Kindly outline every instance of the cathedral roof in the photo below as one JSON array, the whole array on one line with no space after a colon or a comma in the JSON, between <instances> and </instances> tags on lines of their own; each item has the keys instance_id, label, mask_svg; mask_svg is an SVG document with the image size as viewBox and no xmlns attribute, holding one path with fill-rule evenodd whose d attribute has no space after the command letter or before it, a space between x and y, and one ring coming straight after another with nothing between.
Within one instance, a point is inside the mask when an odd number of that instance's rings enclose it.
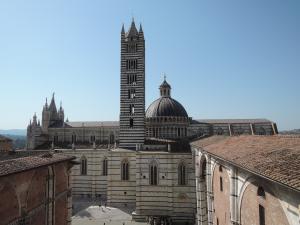
<instances>
[{"instance_id":1,"label":"cathedral roof","mask_svg":"<svg viewBox=\"0 0 300 225\"><path fill-rule=\"evenodd\" d=\"M78 121L74 122L65 122L66 125L72 127L103 127L115 127L119 126L119 121Z\"/></svg>"},{"instance_id":2,"label":"cathedral roof","mask_svg":"<svg viewBox=\"0 0 300 225\"><path fill-rule=\"evenodd\" d=\"M156 117L188 117L188 115L186 111L182 105L177 101L174 99L170 97L162 97L152 102L154 103L151 103L146 112L146 116L147 118Z\"/></svg>"},{"instance_id":3,"label":"cathedral roof","mask_svg":"<svg viewBox=\"0 0 300 225\"><path fill-rule=\"evenodd\" d=\"M262 119L258 118L260 119L209 119L193 120L192 123L201 123L218 124L241 124L248 123L246 124L255 123L273 123L273 122L267 119Z\"/></svg>"}]
</instances>

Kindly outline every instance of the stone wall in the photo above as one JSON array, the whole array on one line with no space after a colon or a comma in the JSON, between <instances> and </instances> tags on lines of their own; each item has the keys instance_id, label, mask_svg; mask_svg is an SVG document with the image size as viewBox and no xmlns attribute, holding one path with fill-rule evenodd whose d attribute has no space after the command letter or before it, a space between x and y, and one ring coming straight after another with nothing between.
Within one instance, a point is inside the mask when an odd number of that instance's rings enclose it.
<instances>
[{"instance_id":1,"label":"stone wall","mask_svg":"<svg viewBox=\"0 0 300 225\"><path fill-rule=\"evenodd\" d=\"M136 216L166 216L172 219L173 222L188 222L193 223L196 210L195 185L195 181L194 166L191 153L179 153L175 154L166 152L152 152L145 151L137 153L136 180ZM150 166L154 162L158 169L158 181L157 185L151 185L150 180ZM185 184L180 184L178 175L179 173L179 165L185 164Z\"/></svg>"},{"instance_id":2,"label":"stone wall","mask_svg":"<svg viewBox=\"0 0 300 225\"><path fill-rule=\"evenodd\" d=\"M107 198L108 204L113 206L120 207L128 207L134 209L136 201L136 152L134 151L122 149L113 149L108 154L108 170L107 193ZM128 162L129 168L129 180L121 180L121 165L124 161Z\"/></svg>"},{"instance_id":3,"label":"stone wall","mask_svg":"<svg viewBox=\"0 0 300 225\"><path fill-rule=\"evenodd\" d=\"M109 153L109 149L77 149L73 150L62 150L62 153L68 155L75 156L78 162L80 162L82 158L85 158L87 162L87 175L82 175L80 169L81 165L80 164L73 166L72 171L72 193L74 197L92 198L100 200L105 200L107 197L107 176L103 174L103 160L108 159Z\"/></svg>"},{"instance_id":4,"label":"stone wall","mask_svg":"<svg viewBox=\"0 0 300 225\"><path fill-rule=\"evenodd\" d=\"M80 128L49 128L49 140L50 142L54 141L54 136L58 136L57 142L62 143L67 143L72 144L72 135L76 135L76 140L75 144L78 143L89 143L92 145L93 142L91 138L93 136L95 136L95 142L98 143L103 143L108 144L106 143L114 144L119 138L119 127L84 127Z\"/></svg>"}]
</instances>

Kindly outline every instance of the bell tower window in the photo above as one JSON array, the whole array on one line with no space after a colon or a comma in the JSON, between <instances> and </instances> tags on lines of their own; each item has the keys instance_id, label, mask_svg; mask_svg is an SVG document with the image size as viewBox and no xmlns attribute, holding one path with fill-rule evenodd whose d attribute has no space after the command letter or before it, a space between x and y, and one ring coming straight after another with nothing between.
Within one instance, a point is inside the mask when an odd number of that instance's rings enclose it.
<instances>
[{"instance_id":1,"label":"bell tower window","mask_svg":"<svg viewBox=\"0 0 300 225\"><path fill-rule=\"evenodd\" d=\"M136 70L137 68L137 59L129 59L131 60L127 60L126 63L126 69L129 70Z\"/></svg>"},{"instance_id":2,"label":"bell tower window","mask_svg":"<svg viewBox=\"0 0 300 225\"><path fill-rule=\"evenodd\" d=\"M137 77L137 75L135 74L129 74L127 77L127 84L132 85L136 85Z\"/></svg>"},{"instance_id":3,"label":"bell tower window","mask_svg":"<svg viewBox=\"0 0 300 225\"><path fill-rule=\"evenodd\" d=\"M129 99L133 99L137 96L136 95L135 89L129 89L128 92L128 97Z\"/></svg>"},{"instance_id":4,"label":"bell tower window","mask_svg":"<svg viewBox=\"0 0 300 225\"><path fill-rule=\"evenodd\" d=\"M133 118L130 118L129 123L129 127L132 128L133 128Z\"/></svg>"},{"instance_id":5,"label":"bell tower window","mask_svg":"<svg viewBox=\"0 0 300 225\"><path fill-rule=\"evenodd\" d=\"M131 104L129 110L130 110L130 114L134 114L135 113L135 109L133 104Z\"/></svg>"}]
</instances>

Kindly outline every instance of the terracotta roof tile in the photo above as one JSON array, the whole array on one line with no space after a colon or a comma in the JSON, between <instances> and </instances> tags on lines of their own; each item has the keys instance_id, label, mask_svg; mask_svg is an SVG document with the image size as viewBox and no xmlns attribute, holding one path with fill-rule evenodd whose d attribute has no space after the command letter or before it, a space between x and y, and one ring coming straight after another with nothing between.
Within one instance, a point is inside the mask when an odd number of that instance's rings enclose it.
<instances>
[{"instance_id":1,"label":"terracotta roof tile","mask_svg":"<svg viewBox=\"0 0 300 225\"><path fill-rule=\"evenodd\" d=\"M51 165L52 164L64 161L68 161L76 158L73 156L68 156L61 154L56 154L50 155L48 152L47 154L36 156L31 156L12 159L0 161L0 177L15 173L21 172L33 169L38 167Z\"/></svg>"},{"instance_id":2,"label":"terracotta roof tile","mask_svg":"<svg viewBox=\"0 0 300 225\"><path fill-rule=\"evenodd\" d=\"M273 180L291 187L300 190L300 136L284 136L280 135L270 136L261 136L245 135L243 136L214 136L193 142L192 145L199 147L210 154L214 155L252 172L264 176Z\"/></svg>"}]
</instances>

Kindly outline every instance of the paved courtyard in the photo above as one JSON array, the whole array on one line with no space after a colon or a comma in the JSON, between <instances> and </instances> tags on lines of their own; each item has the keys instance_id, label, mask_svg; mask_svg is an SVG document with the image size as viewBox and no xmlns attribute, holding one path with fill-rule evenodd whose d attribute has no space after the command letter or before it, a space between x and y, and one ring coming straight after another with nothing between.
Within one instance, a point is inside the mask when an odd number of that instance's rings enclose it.
<instances>
[{"instance_id":1,"label":"paved courtyard","mask_svg":"<svg viewBox=\"0 0 300 225\"><path fill-rule=\"evenodd\" d=\"M143 223L132 221L131 214L132 210L127 208L122 209L118 208L109 207L101 206L95 202L82 201L80 202L73 202L73 210L74 214L72 218L72 225L145 225L148 223Z\"/></svg>"}]
</instances>

